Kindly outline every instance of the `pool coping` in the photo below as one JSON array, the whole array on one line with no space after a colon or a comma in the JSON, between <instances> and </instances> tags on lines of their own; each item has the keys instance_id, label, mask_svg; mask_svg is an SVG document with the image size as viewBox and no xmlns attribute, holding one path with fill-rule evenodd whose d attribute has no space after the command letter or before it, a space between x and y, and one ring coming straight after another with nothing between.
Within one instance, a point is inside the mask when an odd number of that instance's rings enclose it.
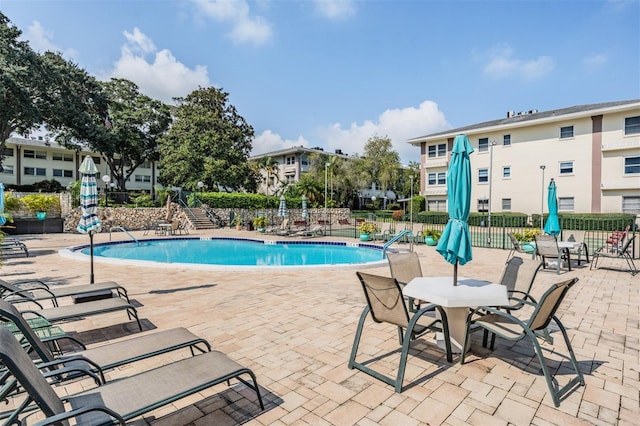
<instances>
[{"instance_id":1,"label":"pool coping","mask_svg":"<svg viewBox=\"0 0 640 426\"><path fill-rule=\"evenodd\" d=\"M145 260L121 259L93 256L94 263L173 269L179 268L195 270L230 271L255 271L265 267L272 269L280 269L284 271L295 270L318 270L348 270L372 268L388 265L386 257L379 261L349 264L299 265L225 265L170 262L161 262ZM136 240L140 242L178 240L233 240L250 241L267 245L284 244L292 245L301 244L324 245L333 245L368 248L383 251L385 247L375 244L354 242L336 241L285 240L265 240L253 238L225 237L175 237L173 238L151 238ZM83 249L90 248L90 244L81 244L57 250L60 256L88 262L92 256L81 253ZM94 244L94 248L99 246L131 243L130 239L97 243Z\"/></svg>"}]
</instances>

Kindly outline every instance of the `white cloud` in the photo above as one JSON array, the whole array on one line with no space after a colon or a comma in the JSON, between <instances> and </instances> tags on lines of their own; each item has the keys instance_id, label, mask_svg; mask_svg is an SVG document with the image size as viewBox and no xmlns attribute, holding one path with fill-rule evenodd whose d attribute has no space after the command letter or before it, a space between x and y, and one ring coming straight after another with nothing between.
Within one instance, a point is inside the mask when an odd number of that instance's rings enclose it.
<instances>
[{"instance_id":1,"label":"white cloud","mask_svg":"<svg viewBox=\"0 0 640 426\"><path fill-rule=\"evenodd\" d=\"M389 137L392 141L394 149L399 153L402 162L406 164L410 161L420 162L420 149L405 142L409 139L447 129L451 127L435 102L424 101L417 108L413 107L386 110L375 120L368 120L362 123L353 123L347 128L338 123L326 126L318 129L318 137L314 139L322 142L314 142L314 146L321 145L327 152L333 152L337 149L341 149L346 154L363 154L366 142L373 136ZM255 138L253 154L258 154L294 146L303 145L310 148L308 141L300 135L297 140L283 140L281 136L268 130Z\"/></svg>"},{"instance_id":2,"label":"white cloud","mask_svg":"<svg viewBox=\"0 0 640 426\"><path fill-rule=\"evenodd\" d=\"M555 66L553 59L547 56L541 56L536 59L530 60L524 60L513 58L513 50L510 46L502 45L490 50L487 54L489 59L483 70L484 74L493 79L500 79L514 76L529 80L539 79L551 73Z\"/></svg>"},{"instance_id":3,"label":"white cloud","mask_svg":"<svg viewBox=\"0 0 640 426\"><path fill-rule=\"evenodd\" d=\"M259 16L251 16L249 4L244 0L233 1L225 0L195 0L197 10L206 16L219 22L224 22L232 24L232 28L228 35L235 44L249 43L257 45L261 45L269 41L272 36L272 32L270 24L263 18Z\"/></svg>"},{"instance_id":4,"label":"white cloud","mask_svg":"<svg viewBox=\"0 0 640 426\"><path fill-rule=\"evenodd\" d=\"M594 54L583 59L583 65L588 69L592 70L596 68L600 68L605 65L608 61L607 55L602 54Z\"/></svg>"},{"instance_id":5,"label":"white cloud","mask_svg":"<svg viewBox=\"0 0 640 426\"><path fill-rule=\"evenodd\" d=\"M165 49L158 51L150 38L143 33L136 27L132 33L124 32L127 42L121 47L121 56L114 65L114 69L100 79L106 80L112 77L125 78L134 82L139 86L141 92L155 99L161 100L167 103L171 103L173 97L183 97L199 87L207 87L211 85L208 76L207 67L198 65L192 70L177 60L169 50ZM144 55L146 53L153 56L153 62L147 61Z\"/></svg>"},{"instance_id":6,"label":"white cloud","mask_svg":"<svg viewBox=\"0 0 640 426\"><path fill-rule=\"evenodd\" d=\"M285 140L279 135L270 130L266 130L254 138L252 151L251 155L256 155L279 150L296 146L301 146L310 147L308 142L304 137L300 136L295 140Z\"/></svg>"},{"instance_id":7,"label":"white cloud","mask_svg":"<svg viewBox=\"0 0 640 426\"><path fill-rule=\"evenodd\" d=\"M356 11L355 1L351 0L314 0L316 12L329 19L334 20L346 19L354 15Z\"/></svg>"},{"instance_id":8,"label":"white cloud","mask_svg":"<svg viewBox=\"0 0 640 426\"><path fill-rule=\"evenodd\" d=\"M27 30L23 32L21 39L26 40L32 49L38 52L53 51L51 52L61 53L66 59L73 59L77 56L77 52L73 49L62 49L53 43L53 33L49 31L46 31L39 21L33 21L33 23L27 27Z\"/></svg>"}]
</instances>

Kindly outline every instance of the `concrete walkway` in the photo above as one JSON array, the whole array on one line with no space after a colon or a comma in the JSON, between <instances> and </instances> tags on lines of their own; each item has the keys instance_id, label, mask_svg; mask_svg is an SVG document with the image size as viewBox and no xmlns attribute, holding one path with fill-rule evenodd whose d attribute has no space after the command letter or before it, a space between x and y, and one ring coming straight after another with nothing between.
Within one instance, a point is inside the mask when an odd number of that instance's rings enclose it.
<instances>
[{"instance_id":1,"label":"concrete walkway","mask_svg":"<svg viewBox=\"0 0 640 426\"><path fill-rule=\"evenodd\" d=\"M494 352L481 348L479 335L474 337L468 362L461 367L456 356L450 365L428 335L414 344L408 361L403 393L397 394L387 385L359 371L346 368L356 326L365 301L354 270L286 270L263 267L254 272L211 271L174 268L123 266L95 263L95 280L115 280L126 286L139 311L145 329L165 329L183 325L256 373L267 407L260 413L253 393L241 384L223 385L152 412L133 424L174 425L248 424L253 425L466 425L570 425L575 424L636 425L640 414L639 341L640 275L603 269L590 272L587 264L559 276L552 270L540 272L533 293L539 295L552 283L576 276L581 280L569 293L558 313L568 331L587 385L575 389L555 409L530 345L498 341ZM88 283L90 264L59 256L59 248L88 242L87 235L53 234L20 236L30 249L31 257L3 258L0 276L7 280L35 277L65 284ZM137 327L119 312L62 324L63 328L88 343L100 342L137 333ZM459 275L498 281L508 251L475 248L473 261L459 268ZM366 356L383 355L398 348L395 328L369 322L359 351ZM560 332L555 333L555 345L543 344L560 386L570 380L568 365L555 353L567 354ZM452 269L432 247L417 246L425 276L449 275ZM189 354L185 351L137 363L109 372L109 378L121 377ZM197 235L216 236L258 237L255 232L224 230L209 231ZM378 369L393 371L400 356L395 354L377 363ZM64 392L94 386L88 381L73 382ZM389 275L388 267L367 269L367 272ZM601 266L623 266L621 262L605 259ZM98 234L96 242L108 241L110 234ZM113 239L125 239L126 235L113 233ZM145 238L140 231L133 233L137 238Z\"/></svg>"}]
</instances>

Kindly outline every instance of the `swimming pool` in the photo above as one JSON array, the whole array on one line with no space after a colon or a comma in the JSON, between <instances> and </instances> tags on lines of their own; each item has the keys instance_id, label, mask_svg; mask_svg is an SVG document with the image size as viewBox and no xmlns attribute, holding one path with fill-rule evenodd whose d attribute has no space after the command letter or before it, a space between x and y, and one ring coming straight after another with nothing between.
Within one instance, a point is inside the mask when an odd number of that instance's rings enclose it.
<instances>
[{"instance_id":1,"label":"swimming pool","mask_svg":"<svg viewBox=\"0 0 640 426\"><path fill-rule=\"evenodd\" d=\"M319 241L315 242L295 240L280 241L230 238L207 238L188 237L184 238L139 240L139 242L129 241L95 244L94 249L94 262L111 263L147 266L180 267L204 269L208 268L238 270L267 266L272 267L294 268L298 267L333 268L374 267L386 264L382 248L378 245L343 242ZM89 249L87 245L61 250L60 254L64 256L82 257L88 259Z\"/></svg>"}]
</instances>

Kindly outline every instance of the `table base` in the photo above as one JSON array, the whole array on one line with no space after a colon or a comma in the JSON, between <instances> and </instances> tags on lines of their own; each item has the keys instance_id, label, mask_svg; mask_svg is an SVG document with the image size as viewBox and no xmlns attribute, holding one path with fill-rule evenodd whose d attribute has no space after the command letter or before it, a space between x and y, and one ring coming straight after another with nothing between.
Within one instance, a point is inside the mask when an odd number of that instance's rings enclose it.
<instances>
[{"instance_id":1,"label":"table base","mask_svg":"<svg viewBox=\"0 0 640 426\"><path fill-rule=\"evenodd\" d=\"M463 307L452 308L442 307L447 316L452 352L458 354L462 352L461 350L466 332L466 323L469 311L469 308ZM440 332L436 332L436 343L438 347L444 350L446 349L444 338L444 334ZM440 314L437 310L437 317L440 318ZM469 347L469 344L467 344L467 351Z\"/></svg>"}]
</instances>

